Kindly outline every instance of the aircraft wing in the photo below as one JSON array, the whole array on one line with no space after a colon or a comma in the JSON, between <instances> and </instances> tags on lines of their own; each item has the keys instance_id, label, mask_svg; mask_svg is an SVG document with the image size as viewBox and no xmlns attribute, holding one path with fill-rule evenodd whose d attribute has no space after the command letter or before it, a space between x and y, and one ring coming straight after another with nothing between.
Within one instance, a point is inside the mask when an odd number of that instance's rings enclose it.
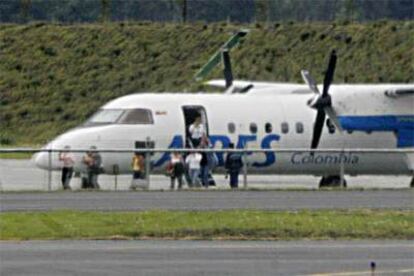
<instances>
[{"instance_id":1,"label":"aircraft wing","mask_svg":"<svg viewBox=\"0 0 414 276\"><path fill-rule=\"evenodd\" d=\"M247 92L247 91L251 91L257 93L263 93L267 92L271 93L286 94L292 93L293 94L308 94L313 93L307 86L303 84L289 83L267 82L254 81L242 80L234 80L231 86L238 91L243 91ZM226 81L223 79L215 79L203 83L209 86L219 88L226 88ZM245 89L250 88L247 90Z\"/></svg>"},{"instance_id":2,"label":"aircraft wing","mask_svg":"<svg viewBox=\"0 0 414 276\"><path fill-rule=\"evenodd\" d=\"M268 87L276 85L278 83L264 82L249 81L243 80L235 80L232 85L239 89L241 89L250 85L253 85L255 89L256 88L268 88ZM210 86L218 88L226 88L226 83L224 79L216 79L204 82L204 84Z\"/></svg>"},{"instance_id":3,"label":"aircraft wing","mask_svg":"<svg viewBox=\"0 0 414 276\"><path fill-rule=\"evenodd\" d=\"M403 96L414 95L414 87L405 87L403 88L392 88L385 91L385 94L386 96L394 98Z\"/></svg>"}]
</instances>

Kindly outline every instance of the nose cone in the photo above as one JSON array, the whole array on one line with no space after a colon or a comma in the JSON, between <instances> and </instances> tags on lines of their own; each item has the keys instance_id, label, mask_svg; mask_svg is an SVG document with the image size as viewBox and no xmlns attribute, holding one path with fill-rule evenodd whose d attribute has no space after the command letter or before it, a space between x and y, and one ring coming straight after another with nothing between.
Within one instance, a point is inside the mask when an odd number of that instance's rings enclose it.
<instances>
[{"instance_id":1,"label":"nose cone","mask_svg":"<svg viewBox=\"0 0 414 276\"><path fill-rule=\"evenodd\" d=\"M46 152L37 152L32 158L35 164L38 168L48 170L46 169L51 169L51 165L49 161L49 154Z\"/></svg>"},{"instance_id":2,"label":"nose cone","mask_svg":"<svg viewBox=\"0 0 414 276\"><path fill-rule=\"evenodd\" d=\"M62 134L49 143L43 147L41 151L37 153L32 157L32 161L38 168L46 170L61 170L63 163L59 159L59 155L60 151L65 151L65 148L68 146L73 149L77 149L88 148L92 145L96 145L97 143L96 136L95 129L74 129ZM54 150L51 152L48 150Z\"/></svg>"},{"instance_id":3,"label":"nose cone","mask_svg":"<svg viewBox=\"0 0 414 276\"><path fill-rule=\"evenodd\" d=\"M61 165L58 159L58 153L56 152L51 152L53 153L47 152L39 152L34 155L32 159L37 167L41 169L50 170L59 170L61 169Z\"/></svg>"}]
</instances>

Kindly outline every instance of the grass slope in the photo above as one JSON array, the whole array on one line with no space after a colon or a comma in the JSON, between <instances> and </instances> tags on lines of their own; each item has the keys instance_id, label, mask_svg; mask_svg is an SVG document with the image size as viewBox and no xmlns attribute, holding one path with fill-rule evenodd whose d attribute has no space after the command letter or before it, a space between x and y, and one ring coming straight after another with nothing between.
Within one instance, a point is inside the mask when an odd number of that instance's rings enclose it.
<instances>
[{"instance_id":1,"label":"grass slope","mask_svg":"<svg viewBox=\"0 0 414 276\"><path fill-rule=\"evenodd\" d=\"M251 28L251 32L241 47L232 52L234 70L237 78L257 80L294 81L301 82L300 70L307 67L320 82L326 65L326 60L330 49L335 48L339 51L339 61L335 82L414 82L413 56L414 22L389 22L383 21L364 24L348 24L296 23L274 24L264 27L259 24L247 26L228 25L224 23L205 24L119 23L73 25L34 23L26 25L0 24L0 144L31 145L41 143L82 122L101 105L109 100L125 94L148 91L196 91L203 88L191 79L194 74L229 36L230 32L243 27ZM222 77L218 68L211 77Z\"/></svg>"},{"instance_id":2,"label":"grass slope","mask_svg":"<svg viewBox=\"0 0 414 276\"><path fill-rule=\"evenodd\" d=\"M366 210L344 211L310 211L284 212L241 210L232 211L207 212L159 211L133 212L93 212L71 211L0 213L0 240L61 239L95 239L130 238L138 239L147 238L198 239L351 239L414 239L414 217L412 211L374 211Z\"/></svg>"}]
</instances>

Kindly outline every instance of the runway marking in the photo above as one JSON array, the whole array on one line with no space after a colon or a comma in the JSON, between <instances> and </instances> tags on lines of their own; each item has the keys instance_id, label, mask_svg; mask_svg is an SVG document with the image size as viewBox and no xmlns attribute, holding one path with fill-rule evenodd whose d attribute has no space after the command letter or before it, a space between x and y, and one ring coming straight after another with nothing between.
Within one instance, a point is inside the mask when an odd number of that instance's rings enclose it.
<instances>
[{"instance_id":1,"label":"runway marking","mask_svg":"<svg viewBox=\"0 0 414 276\"><path fill-rule=\"evenodd\" d=\"M402 269L398 270L391 270L375 271L374 274L371 270L363 271L343 272L334 273L322 273L310 274L307 276L344 276L363 275L374 275L394 273L410 273L414 272L414 269Z\"/></svg>"}]
</instances>

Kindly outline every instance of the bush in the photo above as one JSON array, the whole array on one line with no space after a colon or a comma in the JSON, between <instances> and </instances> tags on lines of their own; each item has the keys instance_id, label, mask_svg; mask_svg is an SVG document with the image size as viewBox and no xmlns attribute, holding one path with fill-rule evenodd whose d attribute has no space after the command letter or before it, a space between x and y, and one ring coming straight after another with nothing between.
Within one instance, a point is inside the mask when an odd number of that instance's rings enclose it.
<instances>
[{"instance_id":1,"label":"bush","mask_svg":"<svg viewBox=\"0 0 414 276\"><path fill-rule=\"evenodd\" d=\"M193 81L193 75L228 38L230 33L244 26L219 23L212 23L208 25L139 22L135 23L117 23L73 25L60 25L44 23L37 25L18 25L0 26L1 55L0 72L0 132L11 134L4 137L4 143L36 144L52 138L61 131L81 123L100 106L109 100L123 95L144 91L190 91L213 90ZM312 70L317 81L321 83L329 49L333 47L338 50L340 65L335 75L337 82L346 79L350 82L414 82L414 70L411 63L413 52L410 38L414 36L414 24L410 22L386 22L344 25L338 22L333 24L313 23L278 22L271 25L261 22L250 24L251 31L239 46L232 50L233 71L235 79L296 82L302 83L299 71L306 67ZM218 66L207 78L222 78L222 67Z\"/></svg>"},{"instance_id":2,"label":"bush","mask_svg":"<svg viewBox=\"0 0 414 276\"><path fill-rule=\"evenodd\" d=\"M10 136L6 134L0 134L0 145L10 145L14 143L14 139Z\"/></svg>"}]
</instances>

